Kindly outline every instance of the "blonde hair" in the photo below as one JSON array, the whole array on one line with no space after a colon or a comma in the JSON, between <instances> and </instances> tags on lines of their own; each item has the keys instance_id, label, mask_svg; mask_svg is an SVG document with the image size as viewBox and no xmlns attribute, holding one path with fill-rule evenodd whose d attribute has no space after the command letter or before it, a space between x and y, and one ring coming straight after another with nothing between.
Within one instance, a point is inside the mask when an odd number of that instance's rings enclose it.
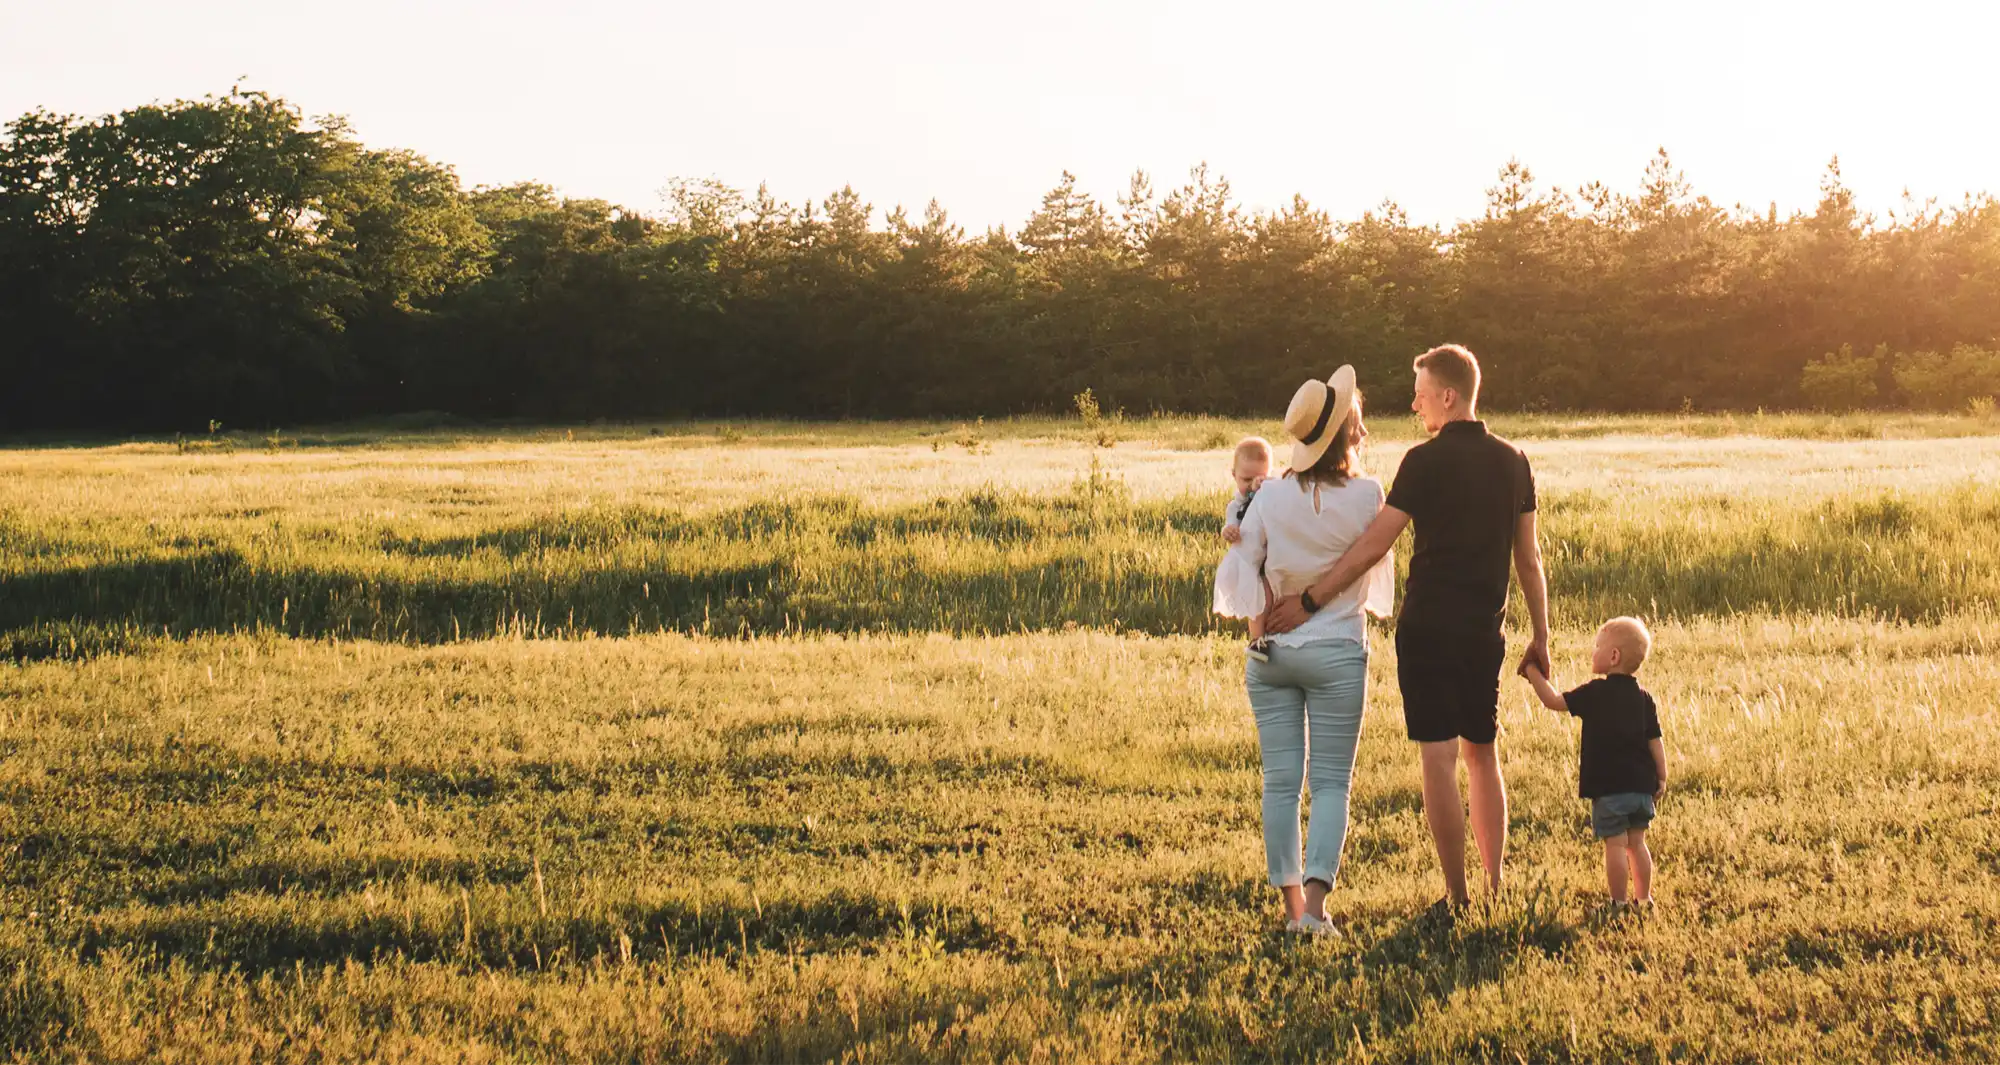
<instances>
[{"instance_id":1,"label":"blonde hair","mask_svg":"<svg viewBox=\"0 0 2000 1065\"><path fill-rule=\"evenodd\" d=\"M1627 667L1627 672L1636 673L1649 654L1652 644L1650 631L1641 619L1631 616L1619 616L1606 622L1599 628L1599 634L1609 638L1613 647L1621 652L1621 666Z\"/></svg>"},{"instance_id":2,"label":"blonde hair","mask_svg":"<svg viewBox=\"0 0 2000 1065\"><path fill-rule=\"evenodd\" d=\"M1268 468L1274 463L1274 452L1271 444L1262 437L1251 436L1243 439L1236 445L1232 459L1232 469L1247 457L1259 460Z\"/></svg>"},{"instance_id":3,"label":"blonde hair","mask_svg":"<svg viewBox=\"0 0 2000 1065\"><path fill-rule=\"evenodd\" d=\"M1413 370L1428 371L1440 385L1457 390L1464 406L1469 410L1476 406L1482 377L1477 358L1464 346L1457 344L1446 344L1434 348L1417 357L1413 363Z\"/></svg>"}]
</instances>

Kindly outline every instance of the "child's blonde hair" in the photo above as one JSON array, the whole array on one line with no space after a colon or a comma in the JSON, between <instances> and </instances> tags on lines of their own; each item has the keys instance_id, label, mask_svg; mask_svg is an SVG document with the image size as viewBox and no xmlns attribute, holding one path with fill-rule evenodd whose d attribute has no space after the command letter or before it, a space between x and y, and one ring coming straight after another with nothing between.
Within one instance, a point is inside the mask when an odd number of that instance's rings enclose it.
<instances>
[{"instance_id":1,"label":"child's blonde hair","mask_svg":"<svg viewBox=\"0 0 2000 1065\"><path fill-rule=\"evenodd\" d=\"M1621 652L1621 664L1627 667L1628 672L1636 673L1649 654L1652 644L1650 632L1642 620L1632 616L1620 616L1605 622L1600 628L1599 633L1609 638L1613 647Z\"/></svg>"},{"instance_id":2,"label":"child's blonde hair","mask_svg":"<svg viewBox=\"0 0 2000 1065\"><path fill-rule=\"evenodd\" d=\"M1247 457L1261 461L1268 469L1274 462L1274 452L1271 444L1263 438L1255 436L1243 438L1236 446L1232 459L1232 469Z\"/></svg>"}]
</instances>

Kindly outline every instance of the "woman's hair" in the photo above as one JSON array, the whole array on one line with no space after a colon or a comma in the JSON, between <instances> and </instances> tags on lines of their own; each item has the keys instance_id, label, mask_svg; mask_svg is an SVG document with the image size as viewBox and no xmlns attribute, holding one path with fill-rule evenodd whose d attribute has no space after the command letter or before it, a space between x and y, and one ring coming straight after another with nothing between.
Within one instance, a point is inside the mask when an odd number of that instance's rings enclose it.
<instances>
[{"instance_id":1,"label":"woman's hair","mask_svg":"<svg viewBox=\"0 0 2000 1065\"><path fill-rule=\"evenodd\" d=\"M1292 471L1302 488L1311 481L1337 487L1361 472L1358 449L1361 442L1360 427L1362 397L1358 388L1354 394L1353 407L1337 431L1336 439L1313 465L1304 469Z\"/></svg>"}]
</instances>

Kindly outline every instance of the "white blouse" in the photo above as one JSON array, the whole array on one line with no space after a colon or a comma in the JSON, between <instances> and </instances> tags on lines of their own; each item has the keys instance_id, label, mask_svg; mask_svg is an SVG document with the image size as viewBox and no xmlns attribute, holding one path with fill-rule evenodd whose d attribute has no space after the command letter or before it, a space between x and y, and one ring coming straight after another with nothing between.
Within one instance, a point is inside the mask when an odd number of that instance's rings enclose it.
<instances>
[{"instance_id":1,"label":"white blouse","mask_svg":"<svg viewBox=\"0 0 2000 1065\"><path fill-rule=\"evenodd\" d=\"M1359 538L1381 510L1385 496L1380 482L1368 477L1353 477L1342 485L1304 484L1289 474L1266 481L1256 494L1242 522L1242 542L1238 547L1263 573L1277 598L1297 594L1311 585ZM1298 629L1270 637L1279 646L1294 647L1313 642L1342 639L1366 643L1367 629L1364 611L1382 619L1393 611L1394 565L1392 550L1361 578L1327 602Z\"/></svg>"}]
</instances>

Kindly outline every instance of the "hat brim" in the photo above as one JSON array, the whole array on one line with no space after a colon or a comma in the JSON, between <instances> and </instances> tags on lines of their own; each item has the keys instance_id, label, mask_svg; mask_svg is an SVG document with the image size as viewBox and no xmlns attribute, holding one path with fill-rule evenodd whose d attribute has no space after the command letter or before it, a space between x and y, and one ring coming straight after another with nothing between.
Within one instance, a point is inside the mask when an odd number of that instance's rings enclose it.
<instances>
[{"instance_id":1,"label":"hat brim","mask_svg":"<svg viewBox=\"0 0 2000 1065\"><path fill-rule=\"evenodd\" d=\"M1357 375L1351 365L1342 365L1325 383L1333 412L1327 419L1324 430L1310 443L1293 441L1289 468L1295 470L1305 470L1316 464L1336 441L1343 438L1342 428L1352 410Z\"/></svg>"}]
</instances>

